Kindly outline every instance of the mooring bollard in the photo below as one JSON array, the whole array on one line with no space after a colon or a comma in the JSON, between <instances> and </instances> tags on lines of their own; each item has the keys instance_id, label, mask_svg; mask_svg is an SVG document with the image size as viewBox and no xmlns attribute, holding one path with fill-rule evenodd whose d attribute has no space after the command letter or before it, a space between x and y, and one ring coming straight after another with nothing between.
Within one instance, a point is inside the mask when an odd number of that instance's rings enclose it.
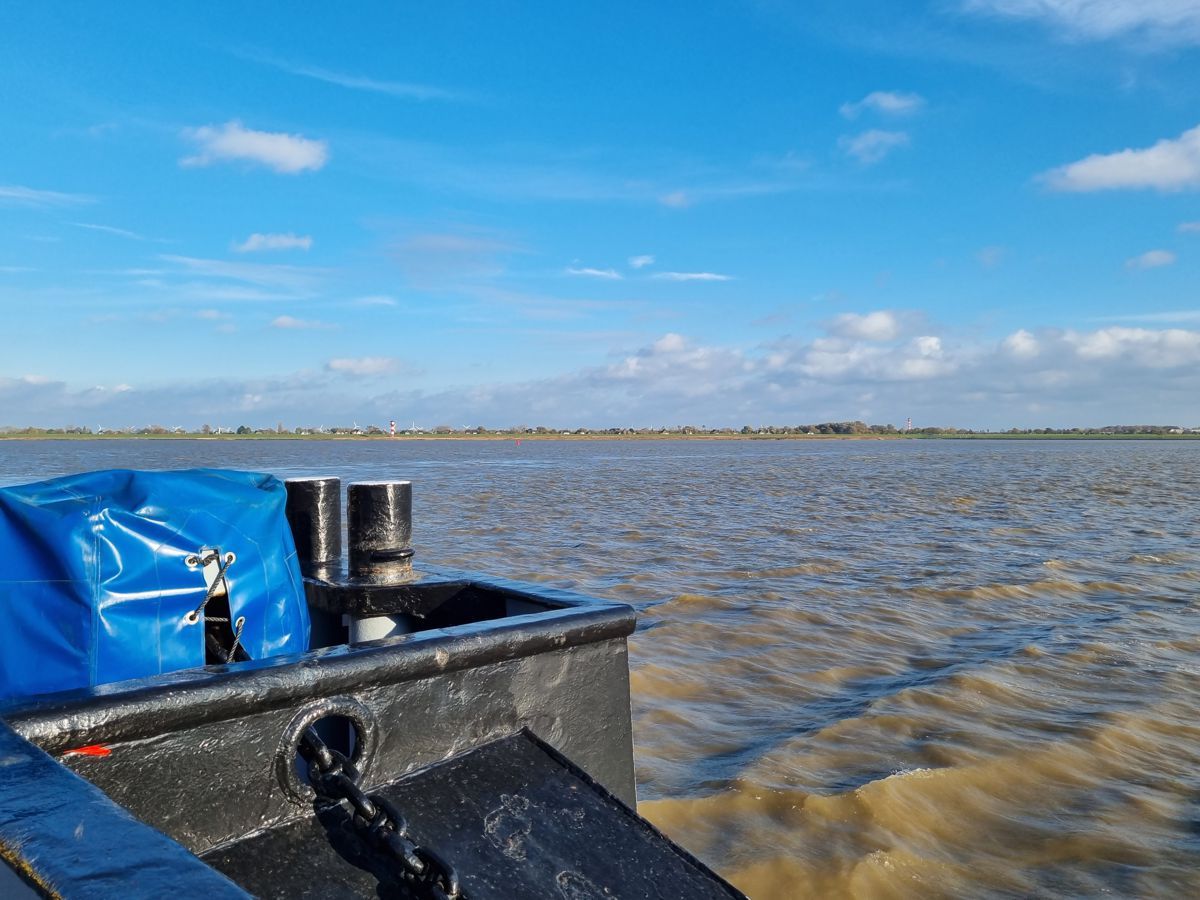
<instances>
[{"instance_id":1,"label":"mooring bollard","mask_svg":"<svg viewBox=\"0 0 1200 900\"><path fill-rule=\"evenodd\" d=\"M307 477L287 479L285 483L287 491L286 514L295 543L299 561L304 571L341 564L342 549L341 484L338 477Z\"/></svg>"},{"instance_id":2,"label":"mooring bollard","mask_svg":"<svg viewBox=\"0 0 1200 900\"><path fill-rule=\"evenodd\" d=\"M411 574L413 551L411 545L412 523L412 486L410 481L353 482L348 489L347 514L349 546L349 568L351 576L404 577Z\"/></svg>"},{"instance_id":3,"label":"mooring bollard","mask_svg":"<svg viewBox=\"0 0 1200 900\"><path fill-rule=\"evenodd\" d=\"M341 566L342 543L341 483L339 478L326 476L285 479L287 492L286 515L293 537L301 570L306 575L322 576L337 572ZM348 636L346 617L310 608L310 648L341 645L347 642Z\"/></svg>"},{"instance_id":4,"label":"mooring bollard","mask_svg":"<svg viewBox=\"0 0 1200 900\"><path fill-rule=\"evenodd\" d=\"M352 578L369 578L375 580L404 580L412 576L412 486L410 481L354 482L348 486L347 514L349 549L349 573ZM351 620L350 624L350 643L361 643L411 631L411 624L406 616L378 616Z\"/></svg>"}]
</instances>

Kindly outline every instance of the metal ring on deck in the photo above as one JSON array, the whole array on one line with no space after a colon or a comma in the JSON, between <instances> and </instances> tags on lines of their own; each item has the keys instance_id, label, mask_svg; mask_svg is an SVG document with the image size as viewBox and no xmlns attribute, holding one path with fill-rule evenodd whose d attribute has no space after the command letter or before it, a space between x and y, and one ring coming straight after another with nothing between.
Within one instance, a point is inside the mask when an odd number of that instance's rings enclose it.
<instances>
[{"instance_id":1,"label":"metal ring on deck","mask_svg":"<svg viewBox=\"0 0 1200 900\"><path fill-rule=\"evenodd\" d=\"M301 779L296 769L296 761L301 738L305 731L319 721L332 716L341 716L350 721L356 733L351 762L364 777L370 766L378 741L378 723L370 709L356 699L345 695L317 700L303 707L290 722L284 732L276 756L276 775L281 787L292 802L301 806L310 804L317 797L313 788Z\"/></svg>"}]
</instances>

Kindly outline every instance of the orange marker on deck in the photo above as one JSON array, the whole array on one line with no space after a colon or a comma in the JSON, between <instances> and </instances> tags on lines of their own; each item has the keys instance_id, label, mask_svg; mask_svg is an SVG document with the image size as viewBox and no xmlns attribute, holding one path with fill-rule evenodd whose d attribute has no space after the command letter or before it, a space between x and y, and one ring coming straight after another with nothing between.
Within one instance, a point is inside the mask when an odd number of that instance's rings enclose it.
<instances>
[{"instance_id":1,"label":"orange marker on deck","mask_svg":"<svg viewBox=\"0 0 1200 900\"><path fill-rule=\"evenodd\" d=\"M111 749L106 746L99 744L94 744L65 751L63 755L68 756L106 757L111 755Z\"/></svg>"}]
</instances>

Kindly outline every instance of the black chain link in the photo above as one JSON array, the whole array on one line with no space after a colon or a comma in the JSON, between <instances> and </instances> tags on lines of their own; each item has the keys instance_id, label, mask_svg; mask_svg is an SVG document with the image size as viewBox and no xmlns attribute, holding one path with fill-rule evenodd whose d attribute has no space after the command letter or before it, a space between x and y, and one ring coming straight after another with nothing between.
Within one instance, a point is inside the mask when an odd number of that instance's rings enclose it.
<instances>
[{"instance_id":1,"label":"black chain link","mask_svg":"<svg viewBox=\"0 0 1200 900\"><path fill-rule=\"evenodd\" d=\"M390 801L376 793L366 793L358 787L360 774L349 760L341 753L328 747L310 726L301 737L298 749L307 764L309 781L317 795L324 800L337 803L347 801L352 809L352 820L356 828L363 832L369 845L385 854L400 867L400 878L417 896L437 900L466 900L456 869L435 852L416 843L407 836L408 820Z\"/></svg>"}]
</instances>

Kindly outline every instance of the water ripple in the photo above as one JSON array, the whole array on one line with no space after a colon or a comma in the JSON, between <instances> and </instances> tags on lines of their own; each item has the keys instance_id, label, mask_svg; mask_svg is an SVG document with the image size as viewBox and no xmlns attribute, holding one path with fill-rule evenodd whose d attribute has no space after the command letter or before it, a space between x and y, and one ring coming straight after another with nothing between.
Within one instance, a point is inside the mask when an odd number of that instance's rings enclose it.
<instances>
[{"instance_id":1,"label":"water ripple","mask_svg":"<svg viewBox=\"0 0 1200 900\"><path fill-rule=\"evenodd\" d=\"M1078 895L1183 896L1200 894L1200 639L1195 606L1200 586L1200 443L1146 442L478 442L0 442L0 481L11 482L98 467L211 465L356 478L413 477L418 551L422 559L562 586L631 603L643 612L631 651L637 774L645 814L756 897L892 897Z\"/></svg>"}]
</instances>

